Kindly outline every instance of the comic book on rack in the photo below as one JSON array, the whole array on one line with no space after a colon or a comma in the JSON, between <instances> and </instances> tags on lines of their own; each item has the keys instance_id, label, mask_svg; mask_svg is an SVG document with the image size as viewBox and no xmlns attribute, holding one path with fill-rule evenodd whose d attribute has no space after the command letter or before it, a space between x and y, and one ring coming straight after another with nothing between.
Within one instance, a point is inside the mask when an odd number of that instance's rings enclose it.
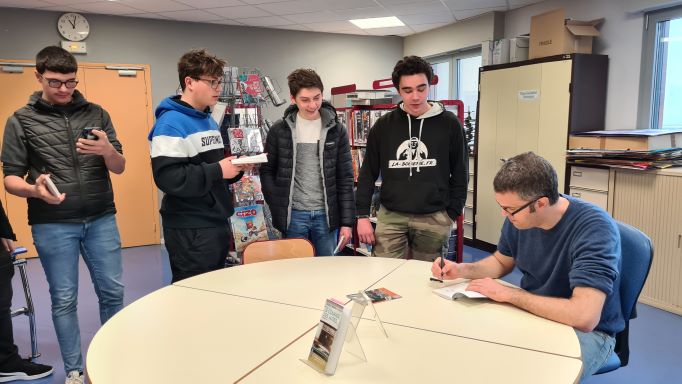
<instances>
[{"instance_id":1,"label":"comic book on rack","mask_svg":"<svg viewBox=\"0 0 682 384\"><path fill-rule=\"evenodd\" d=\"M259 129L241 128L228 128L227 130L230 147L230 151L232 155L251 155L261 153L263 152L263 145L261 133Z\"/></svg>"},{"instance_id":2,"label":"comic book on rack","mask_svg":"<svg viewBox=\"0 0 682 384\"><path fill-rule=\"evenodd\" d=\"M235 202L235 206L240 206L251 205L264 200L261 187L260 177L257 175L244 175L238 182L231 184L233 190Z\"/></svg>"},{"instance_id":3,"label":"comic book on rack","mask_svg":"<svg viewBox=\"0 0 682 384\"><path fill-rule=\"evenodd\" d=\"M235 250L238 252L243 252L247 245L253 242L261 240L268 240L268 231L265 222L262 205L254 205L239 207L235 207L235 213L230 219L232 227L233 235L235 242Z\"/></svg>"},{"instance_id":4,"label":"comic book on rack","mask_svg":"<svg viewBox=\"0 0 682 384\"><path fill-rule=\"evenodd\" d=\"M262 94L263 88L260 78L257 74L241 74L239 77L240 82L240 86L242 93L242 97L247 104L255 103L259 101L264 99Z\"/></svg>"}]
</instances>

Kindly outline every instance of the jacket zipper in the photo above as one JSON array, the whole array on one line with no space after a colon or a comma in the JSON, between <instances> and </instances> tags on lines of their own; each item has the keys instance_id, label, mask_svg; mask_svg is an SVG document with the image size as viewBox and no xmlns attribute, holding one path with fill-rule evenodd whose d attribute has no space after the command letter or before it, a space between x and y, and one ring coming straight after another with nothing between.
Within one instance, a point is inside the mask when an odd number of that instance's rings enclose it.
<instances>
[{"instance_id":1,"label":"jacket zipper","mask_svg":"<svg viewBox=\"0 0 682 384\"><path fill-rule=\"evenodd\" d=\"M69 146L71 150L73 158L74 167L76 172L77 179L80 192L80 199L82 200L81 209L83 220L81 221L85 222L86 212L85 200L84 195L85 191L83 186L83 182L81 173L80 166L78 159L78 154L76 150L75 143L73 139L73 135L71 129L69 117L65 114L63 114L64 119L66 124L66 128L69 141Z\"/></svg>"},{"instance_id":2,"label":"jacket zipper","mask_svg":"<svg viewBox=\"0 0 682 384\"><path fill-rule=\"evenodd\" d=\"M324 153L325 145L327 134L331 128L332 124L331 123L325 126L320 135L319 148L319 162L322 180L322 187L325 205L326 221L327 219L328 229L331 229L329 213L329 206L327 193L326 186L326 182L324 172ZM335 165L338 166L338 164Z\"/></svg>"}]
</instances>

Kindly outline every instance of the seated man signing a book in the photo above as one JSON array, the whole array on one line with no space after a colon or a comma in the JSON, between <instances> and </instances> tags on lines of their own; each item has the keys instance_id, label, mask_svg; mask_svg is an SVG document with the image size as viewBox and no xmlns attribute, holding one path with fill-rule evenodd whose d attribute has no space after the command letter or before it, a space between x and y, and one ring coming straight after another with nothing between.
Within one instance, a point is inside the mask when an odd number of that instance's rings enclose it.
<instances>
[{"instance_id":1,"label":"seated man signing a book","mask_svg":"<svg viewBox=\"0 0 682 384\"><path fill-rule=\"evenodd\" d=\"M529 151L507 160L494 178L495 197L506 219L503 225L497 251L490 256L474 263L454 263L446 260L442 271L439 258L432 265L432 275L448 279L463 278L472 279L467 289L479 292L496 301L509 303L536 315L574 327L580 343L583 366L582 378L588 377L598 370L609 356L615 345L614 335L624 329L624 320L620 309L619 272L621 250L620 237L616 223L604 210L584 201L559 194L556 171L548 161ZM515 266L523 273L519 289L505 286L493 280L512 272Z\"/></svg>"}]
</instances>

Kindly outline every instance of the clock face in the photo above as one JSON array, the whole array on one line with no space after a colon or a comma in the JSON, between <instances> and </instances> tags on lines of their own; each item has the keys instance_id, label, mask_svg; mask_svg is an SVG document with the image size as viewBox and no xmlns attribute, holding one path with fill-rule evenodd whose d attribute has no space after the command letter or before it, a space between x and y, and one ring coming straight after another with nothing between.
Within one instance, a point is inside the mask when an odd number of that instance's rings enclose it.
<instances>
[{"instance_id":1,"label":"clock face","mask_svg":"<svg viewBox=\"0 0 682 384\"><path fill-rule=\"evenodd\" d=\"M85 39L89 33L89 24L87 20L83 15L76 13L65 13L59 17L57 26L60 33L65 39L72 41L80 41Z\"/></svg>"}]
</instances>

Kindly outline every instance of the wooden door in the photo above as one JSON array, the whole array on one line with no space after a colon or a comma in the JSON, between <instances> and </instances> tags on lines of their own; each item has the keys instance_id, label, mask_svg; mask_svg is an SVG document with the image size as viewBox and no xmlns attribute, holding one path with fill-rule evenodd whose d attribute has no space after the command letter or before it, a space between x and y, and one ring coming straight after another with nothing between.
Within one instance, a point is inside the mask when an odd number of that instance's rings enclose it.
<instances>
[{"instance_id":1,"label":"wooden door","mask_svg":"<svg viewBox=\"0 0 682 384\"><path fill-rule=\"evenodd\" d=\"M153 123L151 109L151 93L148 66L129 67L139 69L107 69L105 65L84 64L83 77L88 100L103 106L110 114L117 136L123 147L123 152L126 159L126 169L122 175L111 174L117 211L117 220L123 246L128 247L161 243L160 239L157 190L152 176L150 155L147 135Z\"/></svg>"},{"instance_id":2,"label":"wooden door","mask_svg":"<svg viewBox=\"0 0 682 384\"><path fill-rule=\"evenodd\" d=\"M20 64L30 64L16 61L8 65L3 65L0 71L0 88L4 90L0 94L0 139L4 134L6 121L15 111L26 104L31 94L41 88L35 76L35 69L33 65L24 66ZM3 205L17 238L16 245L25 246L29 251L23 256L36 257L37 253L33 244L30 228L28 224L27 205L26 199L6 193L4 183L0 183L0 195Z\"/></svg>"}]
</instances>

